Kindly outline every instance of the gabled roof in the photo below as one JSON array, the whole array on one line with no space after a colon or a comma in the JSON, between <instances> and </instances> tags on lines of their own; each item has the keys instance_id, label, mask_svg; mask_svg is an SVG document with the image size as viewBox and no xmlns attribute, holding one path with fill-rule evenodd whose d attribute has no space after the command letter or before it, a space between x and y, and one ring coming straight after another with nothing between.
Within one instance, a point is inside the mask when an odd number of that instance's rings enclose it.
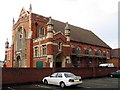
<instances>
[{"instance_id":1,"label":"gabled roof","mask_svg":"<svg viewBox=\"0 0 120 90\"><path fill-rule=\"evenodd\" d=\"M20 13L19 18L25 15L28 15L28 12L23 8L25 7L23 7Z\"/></svg>"}]
</instances>

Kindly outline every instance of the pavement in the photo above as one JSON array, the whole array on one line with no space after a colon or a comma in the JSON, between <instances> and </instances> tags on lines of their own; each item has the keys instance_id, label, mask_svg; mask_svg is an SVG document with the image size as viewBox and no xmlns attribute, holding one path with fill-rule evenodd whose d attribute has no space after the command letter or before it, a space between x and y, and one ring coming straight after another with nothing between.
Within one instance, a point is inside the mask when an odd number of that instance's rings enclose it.
<instances>
[{"instance_id":1,"label":"pavement","mask_svg":"<svg viewBox=\"0 0 120 90\"><path fill-rule=\"evenodd\" d=\"M120 82L120 78L113 78L107 77L103 77L101 78L95 78L87 79L83 79L83 84L81 85L76 86L78 87L70 86L72 87L67 87L63 89L58 86L50 85L45 85L41 83L24 84L20 85L14 85L4 86L3 85L2 90L31 90L35 89L33 90L39 90L37 89L42 90L81 90L88 89L92 89L92 90L97 88L98 89L103 89L103 88L107 89L111 90L110 89L112 90L113 88L118 90L118 87L120 90L119 82L120 84L119 80Z\"/></svg>"},{"instance_id":2,"label":"pavement","mask_svg":"<svg viewBox=\"0 0 120 90\"><path fill-rule=\"evenodd\" d=\"M105 77L101 78L96 78L83 80L83 84L82 87L89 88L118 88L119 86L119 82L118 82L120 78L114 78Z\"/></svg>"}]
</instances>

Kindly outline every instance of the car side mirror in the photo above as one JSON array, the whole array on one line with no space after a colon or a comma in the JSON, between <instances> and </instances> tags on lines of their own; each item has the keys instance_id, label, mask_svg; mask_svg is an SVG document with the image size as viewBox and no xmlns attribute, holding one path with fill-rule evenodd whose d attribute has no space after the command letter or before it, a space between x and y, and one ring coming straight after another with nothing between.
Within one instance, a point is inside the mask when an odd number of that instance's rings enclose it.
<instances>
[{"instance_id":1,"label":"car side mirror","mask_svg":"<svg viewBox=\"0 0 120 90\"><path fill-rule=\"evenodd\" d=\"M49 77L54 77L52 75Z\"/></svg>"}]
</instances>

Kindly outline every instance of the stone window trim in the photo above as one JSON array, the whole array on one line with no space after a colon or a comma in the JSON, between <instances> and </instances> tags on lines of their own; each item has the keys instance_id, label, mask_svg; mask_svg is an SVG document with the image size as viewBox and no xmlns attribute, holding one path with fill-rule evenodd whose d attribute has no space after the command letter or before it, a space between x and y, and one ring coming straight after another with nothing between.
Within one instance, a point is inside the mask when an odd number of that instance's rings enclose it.
<instances>
[{"instance_id":1,"label":"stone window trim","mask_svg":"<svg viewBox=\"0 0 120 90\"><path fill-rule=\"evenodd\" d=\"M78 55L82 54L81 53L81 47L79 46L78 45L75 49L75 53Z\"/></svg>"},{"instance_id":2,"label":"stone window trim","mask_svg":"<svg viewBox=\"0 0 120 90\"><path fill-rule=\"evenodd\" d=\"M71 59L70 56L66 56L66 63L71 63Z\"/></svg>"},{"instance_id":3,"label":"stone window trim","mask_svg":"<svg viewBox=\"0 0 120 90\"><path fill-rule=\"evenodd\" d=\"M103 51L103 56L104 56L108 58L109 58L109 51Z\"/></svg>"},{"instance_id":4,"label":"stone window trim","mask_svg":"<svg viewBox=\"0 0 120 90\"><path fill-rule=\"evenodd\" d=\"M42 53L41 52L42 56L46 56L47 54L47 45L45 44L42 45L42 51L41 49Z\"/></svg>"},{"instance_id":5,"label":"stone window trim","mask_svg":"<svg viewBox=\"0 0 120 90\"><path fill-rule=\"evenodd\" d=\"M20 26L20 28L19 26L17 30L19 37L19 39L22 39L24 37L24 33L26 38L26 31L24 27L25 26Z\"/></svg>"},{"instance_id":6,"label":"stone window trim","mask_svg":"<svg viewBox=\"0 0 120 90\"><path fill-rule=\"evenodd\" d=\"M35 46L33 47L34 51L34 57L39 57L39 47L37 46Z\"/></svg>"},{"instance_id":7,"label":"stone window trim","mask_svg":"<svg viewBox=\"0 0 120 90\"><path fill-rule=\"evenodd\" d=\"M92 55L93 55L93 49L90 47L85 49L85 54Z\"/></svg>"},{"instance_id":8,"label":"stone window trim","mask_svg":"<svg viewBox=\"0 0 120 90\"><path fill-rule=\"evenodd\" d=\"M40 29L39 35L40 33L40 37L44 37L45 35L45 28L42 26L41 25L39 31Z\"/></svg>"},{"instance_id":9,"label":"stone window trim","mask_svg":"<svg viewBox=\"0 0 120 90\"><path fill-rule=\"evenodd\" d=\"M96 51L96 55L101 56L102 55L102 51L99 49L97 50Z\"/></svg>"}]
</instances>

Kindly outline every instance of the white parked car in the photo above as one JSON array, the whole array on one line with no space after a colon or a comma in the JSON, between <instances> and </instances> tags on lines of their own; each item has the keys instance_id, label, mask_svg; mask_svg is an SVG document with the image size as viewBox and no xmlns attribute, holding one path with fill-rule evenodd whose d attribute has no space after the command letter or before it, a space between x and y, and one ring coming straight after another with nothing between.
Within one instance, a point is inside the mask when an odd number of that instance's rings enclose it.
<instances>
[{"instance_id":1,"label":"white parked car","mask_svg":"<svg viewBox=\"0 0 120 90\"><path fill-rule=\"evenodd\" d=\"M80 76L76 76L72 73L68 72L57 72L55 73L54 73L51 75L47 77L44 77L42 81L43 81L44 84L50 84L57 85L63 88L63 87L68 86L76 85L75 86L82 84L82 81Z\"/></svg>"},{"instance_id":2,"label":"white parked car","mask_svg":"<svg viewBox=\"0 0 120 90\"><path fill-rule=\"evenodd\" d=\"M114 67L114 64L112 63L103 63L98 66L100 67Z\"/></svg>"}]
</instances>

